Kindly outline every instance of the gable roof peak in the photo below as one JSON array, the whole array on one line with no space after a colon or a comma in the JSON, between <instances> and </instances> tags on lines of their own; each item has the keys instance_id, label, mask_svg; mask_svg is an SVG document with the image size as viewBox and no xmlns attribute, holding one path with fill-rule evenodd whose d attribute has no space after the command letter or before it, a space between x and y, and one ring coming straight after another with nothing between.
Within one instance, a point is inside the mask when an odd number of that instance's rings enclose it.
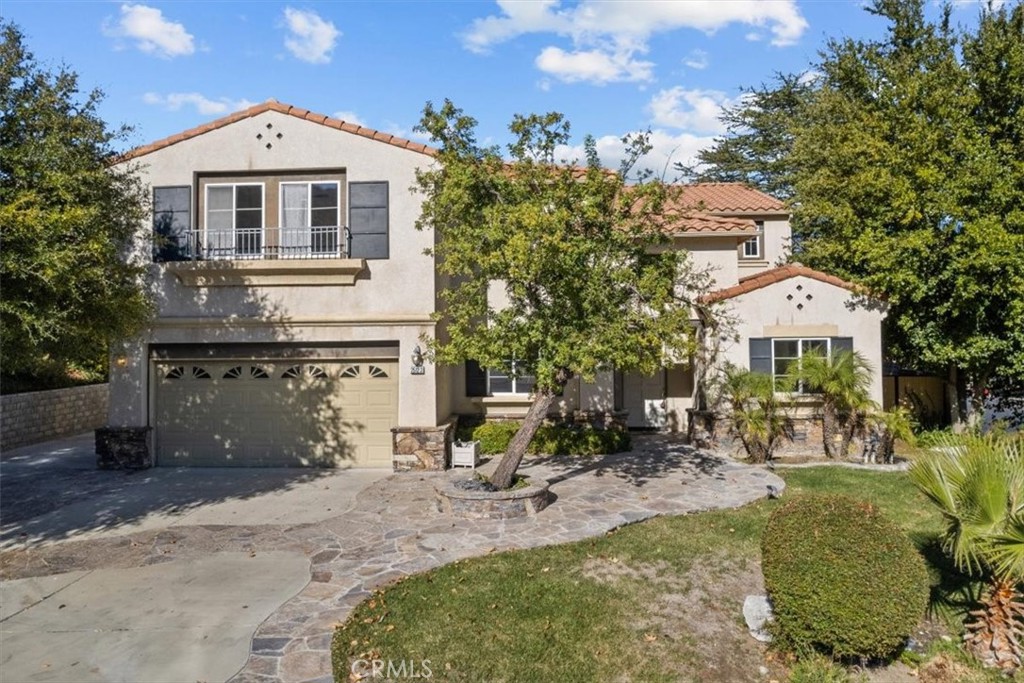
<instances>
[{"instance_id":1,"label":"gable roof peak","mask_svg":"<svg viewBox=\"0 0 1024 683\"><path fill-rule=\"evenodd\" d=\"M772 285L776 283L796 277L804 277L845 289L859 295L867 296L876 299L881 297L872 294L865 287L823 272L812 269L799 263L795 262L780 266L741 278L738 284L712 292L703 298L704 303L714 303L734 298Z\"/></svg>"},{"instance_id":2,"label":"gable roof peak","mask_svg":"<svg viewBox=\"0 0 1024 683\"><path fill-rule=\"evenodd\" d=\"M379 131L280 102L273 98L268 98L265 102L232 113L210 122L131 150L118 157L115 164L143 156L178 143L227 126L248 118L252 118L270 111L287 115L314 123L429 156L434 156L438 153L435 148L390 134Z\"/></svg>"}]
</instances>

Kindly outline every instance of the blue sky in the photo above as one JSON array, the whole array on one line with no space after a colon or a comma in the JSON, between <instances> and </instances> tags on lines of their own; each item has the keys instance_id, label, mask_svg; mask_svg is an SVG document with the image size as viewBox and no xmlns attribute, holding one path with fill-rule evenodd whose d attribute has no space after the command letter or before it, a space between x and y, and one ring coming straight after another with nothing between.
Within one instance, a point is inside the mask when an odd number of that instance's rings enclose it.
<instances>
[{"instance_id":1,"label":"blue sky","mask_svg":"<svg viewBox=\"0 0 1024 683\"><path fill-rule=\"evenodd\" d=\"M651 128L655 147L645 164L660 170L669 161L686 160L721 131L716 116L721 106L736 100L741 88L770 80L775 72L804 72L828 37L873 38L884 33L884 22L863 10L860 2L841 0L607 0L495 2L297 2L186 1L170 2L76 2L4 0L0 14L21 27L35 56L47 64L65 63L80 74L83 88L100 87L107 94L100 113L112 124L127 123L137 128L130 144L144 144L270 98L418 140L412 130L426 101L449 98L478 120L481 141L507 142L507 126L514 113L561 111L571 122L577 146L587 132L597 137L603 161L616 164L623 134ZM954 19L972 24L979 10L978 4L958 3Z\"/></svg>"}]
</instances>

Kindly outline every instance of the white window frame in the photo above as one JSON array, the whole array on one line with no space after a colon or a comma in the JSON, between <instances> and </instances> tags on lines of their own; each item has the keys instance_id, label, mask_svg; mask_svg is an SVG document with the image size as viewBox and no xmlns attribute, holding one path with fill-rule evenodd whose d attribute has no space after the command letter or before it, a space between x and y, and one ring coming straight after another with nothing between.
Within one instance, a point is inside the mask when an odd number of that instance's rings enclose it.
<instances>
[{"instance_id":1,"label":"white window frame","mask_svg":"<svg viewBox=\"0 0 1024 683\"><path fill-rule=\"evenodd\" d=\"M280 181L278 193L278 220L279 232L289 228L285 228L284 213L285 209L284 194L285 185L305 185L307 189L307 203L305 221L305 228L309 230L311 235L314 228L311 224L312 200L312 184L329 185L334 185L336 189L335 221L333 225L337 230L336 239L336 247L334 251L313 251L310 247L310 253L319 256L334 254L339 255L342 248L343 233L340 213L342 204L341 183L336 180L299 180L295 181ZM279 242L283 241L283 235L279 235Z\"/></svg>"},{"instance_id":2,"label":"white window frame","mask_svg":"<svg viewBox=\"0 0 1024 683\"><path fill-rule=\"evenodd\" d=\"M772 354L771 358L772 376L773 384L776 384L779 378L786 375L779 375L776 371L776 341L797 342L797 358L783 357L781 358L791 362L795 360L799 361L805 353L804 348L804 342L824 342L826 356L831 357L832 350L831 346L832 340L828 337L773 337L771 346ZM808 392L805 387L797 385L794 390L787 392L796 395L815 395L816 392Z\"/></svg>"},{"instance_id":3,"label":"white window frame","mask_svg":"<svg viewBox=\"0 0 1024 683\"><path fill-rule=\"evenodd\" d=\"M530 385L529 390L521 390L519 386L519 382L526 377L516 376L515 371L517 361L511 359L511 374L504 374L504 368L500 369L501 375L494 368L486 368L487 392L487 396L528 396L532 392L536 382L535 378L529 376L533 381ZM504 379L509 379L511 383L511 391L494 392L491 387L492 379L492 372Z\"/></svg>"},{"instance_id":4,"label":"white window frame","mask_svg":"<svg viewBox=\"0 0 1024 683\"><path fill-rule=\"evenodd\" d=\"M210 234L209 220L210 210L210 188L232 187L232 197L231 222L232 226L231 230L234 247L230 254L218 255L212 257L219 260L255 259L261 259L266 245L266 184L262 182L227 182L223 183L206 183L204 187L204 209L203 213L204 231L204 237ZM237 193L236 188L242 186L259 186L261 193L260 221L261 225L260 230L261 249L260 253L253 254L241 253L237 251L237 228L236 224L237 212Z\"/></svg>"},{"instance_id":5,"label":"white window frame","mask_svg":"<svg viewBox=\"0 0 1024 683\"><path fill-rule=\"evenodd\" d=\"M757 228L757 234L750 237L741 243L740 259L744 260L763 260L764 221L755 221ZM753 253L748 253L748 247L753 246Z\"/></svg>"},{"instance_id":6,"label":"white window frame","mask_svg":"<svg viewBox=\"0 0 1024 683\"><path fill-rule=\"evenodd\" d=\"M760 235L755 235L742 242L742 258L752 260L761 259L760 239ZM752 254L750 249L751 245L753 247Z\"/></svg>"}]
</instances>

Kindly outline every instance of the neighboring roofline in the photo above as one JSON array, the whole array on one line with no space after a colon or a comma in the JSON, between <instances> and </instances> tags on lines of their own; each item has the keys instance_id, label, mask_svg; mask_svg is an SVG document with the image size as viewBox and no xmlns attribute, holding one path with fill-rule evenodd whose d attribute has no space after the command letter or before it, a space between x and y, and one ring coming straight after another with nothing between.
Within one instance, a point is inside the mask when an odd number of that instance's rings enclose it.
<instances>
[{"instance_id":1,"label":"neighboring roofline","mask_svg":"<svg viewBox=\"0 0 1024 683\"><path fill-rule=\"evenodd\" d=\"M780 209L743 210L703 209L706 213L719 216L730 217L744 217L767 216L782 216L788 218L791 214L788 209L784 208Z\"/></svg>"},{"instance_id":2,"label":"neighboring roofline","mask_svg":"<svg viewBox=\"0 0 1024 683\"><path fill-rule=\"evenodd\" d=\"M411 151L433 157L437 155L438 150L429 146L386 133L272 100L262 103L143 146L132 149L116 158L113 163L119 163L137 158L224 127L242 120L260 115L267 112L274 112L284 114Z\"/></svg>"},{"instance_id":3,"label":"neighboring roofline","mask_svg":"<svg viewBox=\"0 0 1024 683\"><path fill-rule=\"evenodd\" d=\"M740 189L749 196L758 196L765 202L760 206L753 208L746 206L722 207L709 205L706 199L702 198L687 207L696 210L709 213L732 216L789 216L790 212L785 202L744 182L735 181L731 182L699 182L674 184L669 186L669 193L674 187L684 194L688 189L705 188ZM670 195L669 201L677 200Z\"/></svg>"},{"instance_id":4,"label":"neighboring roofline","mask_svg":"<svg viewBox=\"0 0 1024 683\"><path fill-rule=\"evenodd\" d=\"M870 296L865 288L832 275L815 270L798 263L794 263L778 267L752 275L741 278L739 284L710 293L701 300L705 303L715 303L734 298L769 286L776 283L795 277L802 276L845 289L858 294Z\"/></svg>"},{"instance_id":5,"label":"neighboring roofline","mask_svg":"<svg viewBox=\"0 0 1024 683\"><path fill-rule=\"evenodd\" d=\"M749 236L761 234L754 222L748 219L721 216L717 214L703 213L691 213L680 216L667 216L662 218L668 225L662 230L668 237L710 237L733 236ZM686 223L704 223L704 227L685 227L681 229L672 229L672 224L684 224Z\"/></svg>"}]
</instances>

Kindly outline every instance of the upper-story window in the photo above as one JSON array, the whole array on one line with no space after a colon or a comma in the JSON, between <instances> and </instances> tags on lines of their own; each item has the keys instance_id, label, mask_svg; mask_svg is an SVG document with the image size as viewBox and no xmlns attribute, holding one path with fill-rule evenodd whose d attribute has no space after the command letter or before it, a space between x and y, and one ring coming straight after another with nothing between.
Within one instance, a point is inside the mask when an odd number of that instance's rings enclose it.
<instances>
[{"instance_id":1,"label":"upper-story window","mask_svg":"<svg viewBox=\"0 0 1024 683\"><path fill-rule=\"evenodd\" d=\"M743 242L740 249L740 255L741 259L759 260L763 258L764 248L763 249L764 237L764 221L756 221L757 228L758 232Z\"/></svg>"},{"instance_id":2,"label":"upper-story window","mask_svg":"<svg viewBox=\"0 0 1024 683\"><path fill-rule=\"evenodd\" d=\"M384 259L389 258L389 184L385 181L367 181L348 183L345 168L295 172L199 174L194 186L154 187L154 260L209 259L316 259L349 258Z\"/></svg>"},{"instance_id":3,"label":"upper-story window","mask_svg":"<svg viewBox=\"0 0 1024 683\"><path fill-rule=\"evenodd\" d=\"M280 232L279 245L280 255L287 258L307 254L319 256L340 256L341 243L339 227L341 223L340 216L340 182L287 181L280 184Z\"/></svg>"},{"instance_id":4,"label":"upper-story window","mask_svg":"<svg viewBox=\"0 0 1024 683\"><path fill-rule=\"evenodd\" d=\"M264 202L264 183L236 183L232 184L206 184L205 253L210 258L234 258L257 257L263 254Z\"/></svg>"}]
</instances>

